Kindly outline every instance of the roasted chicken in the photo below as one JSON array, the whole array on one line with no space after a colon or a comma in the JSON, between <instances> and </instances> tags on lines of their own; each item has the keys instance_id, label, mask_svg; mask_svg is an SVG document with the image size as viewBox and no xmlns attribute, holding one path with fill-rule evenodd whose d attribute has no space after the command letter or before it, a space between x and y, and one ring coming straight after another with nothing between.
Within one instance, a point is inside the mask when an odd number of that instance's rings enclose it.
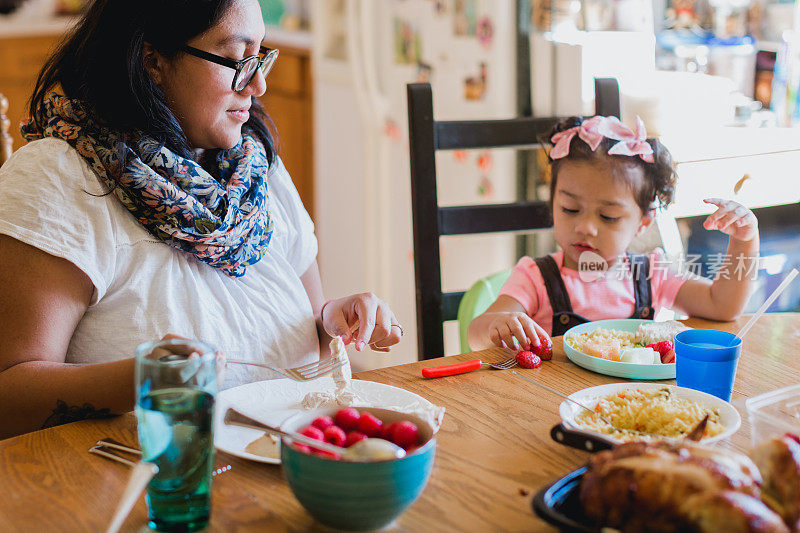
<instances>
[{"instance_id":1,"label":"roasted chicken","mask_svg":"<svg viewBox=\"0 0 800 533\"><path fill-rule=\"evenodd\" d=\"M793 531L800 531L800 443L795 436L787 435L781 438L777 438L764 442L753 451L753 458L764 478L762 499L778 512Z\"/></svg>"},{"instance_id":2,"label":"roasted chicken","mask_svg":"<svg viewBox=\"0 0 800 533\"><path fill-rule=\"evenodd\" d=\"M762 502L762 477L756 464L746 456L727 450L707 448L685 441L680 444L661 442L650 443L640 442L628 443L594 455L581 484L580 498L585 514L600 526L614 527L627 532L661 532L684 531L709 532L790 532L789 528L780 515ZM780 482L773 492L781 494L781 502L797 496L798 485L795 477L793 493ZM769 456L778 465L782 464L781 453L775 452ZM764 482L765 487L776 486L771 478Z\"/></svg>"}]
</instances>

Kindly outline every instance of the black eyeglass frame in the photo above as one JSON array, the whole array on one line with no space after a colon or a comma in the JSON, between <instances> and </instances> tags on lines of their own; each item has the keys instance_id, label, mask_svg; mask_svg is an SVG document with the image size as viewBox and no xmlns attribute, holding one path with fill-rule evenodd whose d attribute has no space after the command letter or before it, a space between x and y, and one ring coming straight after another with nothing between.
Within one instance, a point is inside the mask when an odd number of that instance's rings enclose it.
<instances>
[{"instance_id":1,"label":"black eyeglass frame","mask_svg":"<svg viewBox=\"0 0 800 533\"><path fill-rule=\"evenodd\" d=\"M236 71L231 84L232 91L237 92L244 90L250 83L255 76L257 71L262 69L267 61L270 60L269 67L263 74L266 77L274 64L279 53L278 49L269 48L264 46L260 46L259 54L265 54L263 58L259 58L259 55L250 56L238 61L204 51L188 45L184 45L181 50L191 55L235 70ZM245 65L253 59L259 59L257 69L253 70L251 77L247 81L240 90L236 90L237 81Z\"/></svg>"}]
</instances>

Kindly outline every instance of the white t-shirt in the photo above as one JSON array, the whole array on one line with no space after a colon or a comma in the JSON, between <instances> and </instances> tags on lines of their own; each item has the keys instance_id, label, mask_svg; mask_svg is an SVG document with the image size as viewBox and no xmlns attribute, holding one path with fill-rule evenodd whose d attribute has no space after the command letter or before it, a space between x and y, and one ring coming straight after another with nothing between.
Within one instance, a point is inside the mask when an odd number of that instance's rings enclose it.
<instances>
[{"instance_id":1,"label":"white t-shirt","mask_svg":"<svg viewBox=\"0 0 800 533\"><path fill-rule=\"evenodd\" d=\"M47 137L22 146L0 169L0 232L74 264L90 278L94 286L91 302L70 340L66 361L72 363L108 362L133 356L137 345L172 333L205 341L224 351L228 357L267 362L280 367L293 367L316 359L320 350L312 307L300 279L317 257L317 244L314 227L282 162L273 165L268 182L274 232L266 253L259 262L248 267L244 277L233 278L152 236L111 193L101 196L107 190L80 155L64 141ZM228 365L224 388L278 375L246 365Z\"/></svg>"}]
</instances>

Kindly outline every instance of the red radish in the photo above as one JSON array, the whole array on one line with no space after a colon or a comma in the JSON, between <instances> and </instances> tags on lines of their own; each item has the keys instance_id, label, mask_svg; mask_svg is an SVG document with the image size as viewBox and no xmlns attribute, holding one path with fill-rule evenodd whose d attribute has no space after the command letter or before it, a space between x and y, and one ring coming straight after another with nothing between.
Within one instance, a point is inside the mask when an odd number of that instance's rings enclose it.
<instances>
[{"instance_id":1,"label":"red radish","mask_svg":"<svg viewBox=\"0 0 800 533\"><path fill-rule=\"evenodd\" d=\"M383 424L382 421L370 413L366 412L361 414L357 426L358 431L370 437L380 436Z\"/></svg>"},{"instance_id":2,"label":"red radish","mask_svg":"<svg viewBox=\"0 0 800 533\"><path fill-rule=\"evenodd\" d=\"M346 431L355 430L361 415L355 408L345 408L338 411L337 412L334 417L336 425Z\"/></svg>"}]
</instances>

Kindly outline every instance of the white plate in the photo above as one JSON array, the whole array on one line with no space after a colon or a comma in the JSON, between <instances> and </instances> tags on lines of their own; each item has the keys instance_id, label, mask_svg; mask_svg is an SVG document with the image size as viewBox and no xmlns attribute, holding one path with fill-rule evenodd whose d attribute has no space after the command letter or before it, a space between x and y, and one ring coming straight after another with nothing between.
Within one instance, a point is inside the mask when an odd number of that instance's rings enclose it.
<instances>
[{"instance_id":1,"label":"white plate","mask_svg":"<svg viewBox=\"0 0 800 533\"><path fill-rule=\"evenodd\" d=\"M738 412L730 403L709 394L696 390L670 385L655 383L612 383L583 389L569 395L570 398L583 404L587 407L592 408L603 398L622 391L639 389L644 391L657 390L667 387L678 397L693 401L708 409L717 409L720 415L720 421L724 428L723 432L715 436L702 439L702 443L710 443L730 437L737 431L741 424L741 418ZM564 400L559 407L559 413L566 428L600 436L618 443L623 442L609 435L589 430L575 422L576 415L585 410L571 402Z\"/></svg>"},{"instance_id":2,"label":"white plate","mask_svg":"<svg viewBox=\"0 0 800 533\"><path fill-rule=\"evenodd\" d=\"M218 394L215 410L214 444L217 449L238 457L264 463L279 464L281 459L259 456L245 451L246 446L264 433L260 431L236 426L225 425L223 421L225 411L231 406L253 418L271 425L278 426L291 416L302 410L301 402L307 393L334 391L335 385L332 378L326 377L306 382L298 382L288 379L283 379L255 382L224 390ZM371 405L378 406L405 406L409 411L433 407L429 401L407 390L376 382L353 379L351 383L353 391Z\"/></svg>"}]
</instances>

